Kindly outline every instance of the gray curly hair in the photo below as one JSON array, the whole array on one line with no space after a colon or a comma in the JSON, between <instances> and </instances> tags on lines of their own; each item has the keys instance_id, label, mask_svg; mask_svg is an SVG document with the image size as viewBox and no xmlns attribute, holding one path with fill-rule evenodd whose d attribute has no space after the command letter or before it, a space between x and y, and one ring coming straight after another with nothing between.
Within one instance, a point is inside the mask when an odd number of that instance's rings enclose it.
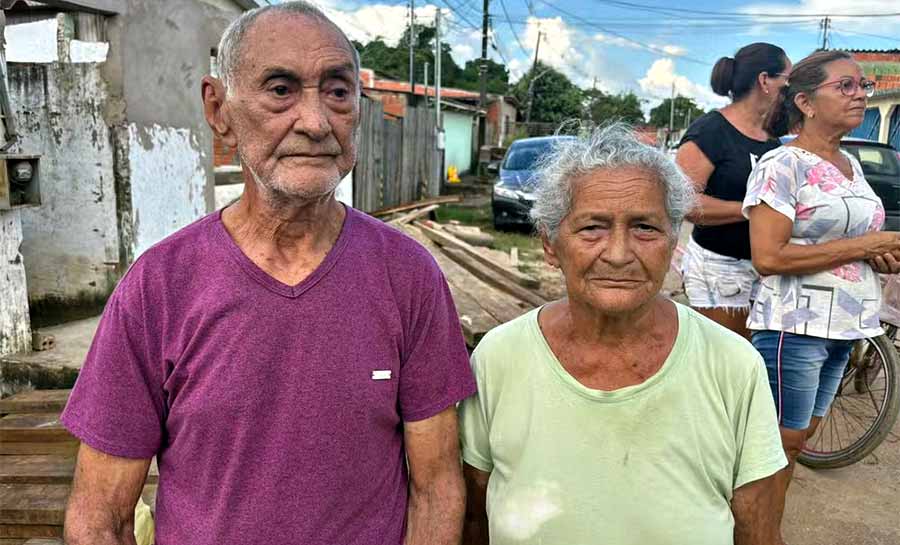
<instances>
[{"instance_id":1,"label":"gray curly hair","mask_svg":"<svg viewBox=\"0 0 900 545\"><path fill-rule=\"evenodd\" d=\"M247 33L260 17L268 13L283 15L297 15L311 18L323 24L329 25L338 31L343 37L353 54L354 63L357 73L360 67L359 55L352 43L343 31L325 15L323 11L313 4L304 0L298 0L270 5L250 10L242 14L227 27L220 40L217 51L216 64L220 77L226 89L230 91L233 84L236 72L240 64L242 42Z\"/></svg>"},{"instance_id":2,"label":"gray curly hair","mask_svg":"<svg viewBox=\"0 0 900 545\"><path fill-rule=\"evenodd\" d=\"M673 230L671 234L674 243L685 217L695 205L696 197L691 182L665 153L639 140L633 128L623 123L612 123L596 128L588 134L569 139L560 140L541 160L534 174L535 192L535 201L530 214L539 232L553 241L558 235L560 225L571 209L573 190L570 182L575 178L600 169L623 167L635 167L645 169L655 174L665 195L666 212Z\"/></svg>"}]
</instances>

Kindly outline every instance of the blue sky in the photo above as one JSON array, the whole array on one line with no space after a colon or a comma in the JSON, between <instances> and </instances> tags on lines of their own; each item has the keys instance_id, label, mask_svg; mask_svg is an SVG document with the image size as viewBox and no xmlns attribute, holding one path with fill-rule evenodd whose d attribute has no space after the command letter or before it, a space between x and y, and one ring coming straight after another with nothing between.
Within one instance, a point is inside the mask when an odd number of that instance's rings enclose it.
<instances>
[{"instance_id":1,"label":"blue sky","mask_svg":"<svg viewBox=\"0 0 900 545\"><path fill-rule=\"evenodd\" d=\"M832 14L829 48L900 49L900 2L893 0L836 0L756 1L706 0L678 3L667 0L491 0L493 43L489 54L496 60L506 62L516 80L532 63L538 32L542 34L539 59L559 69L584 88L592 85L595 77L599 88L610 92L633 91L646 100L648 109L670 94L673 82L679 94L690 96L706 108L723 105L727 101L709 91L709 74L718 57L733 55L738 48L751 42L766 41L783 47L794 62L811 52L822 43L821 21L824 14ZM394 43L407 24L408 3L371 0L318 0L320 4L352 38L365 42L379 36ZM420 22L432 23L436 9L442 9L446 40L453 46L455 58L460 64L480 54L481 0L416 0L416 14Z\"/></svg>"}]
</instances>

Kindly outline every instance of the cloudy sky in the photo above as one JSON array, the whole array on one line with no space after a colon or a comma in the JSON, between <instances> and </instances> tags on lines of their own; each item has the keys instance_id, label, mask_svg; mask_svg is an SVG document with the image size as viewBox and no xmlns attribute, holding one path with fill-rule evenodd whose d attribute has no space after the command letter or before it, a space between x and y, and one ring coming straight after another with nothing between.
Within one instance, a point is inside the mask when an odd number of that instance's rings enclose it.
<instances>
[{"instance_id":1,"label":"cloudy sky","mask_svg":"<svg viewBox=\"0 0 900 545\"><path fill-rule=\"evenodd\" d=\"M599 88L610 92L633 91L646 100L648 109L670 94L673 82L678 93L692 97L705 108L724 105L725 101L711 92L708 83L712 66L719 57L733 55L741 46L761 40L782 46L795 62L822 44L821 22L825 14L831 15L828 47L863 49L900 49L900 3L896 0L818 0L739 2L731 0L699 0L677 4L667 0L491 0L492 36L491 58L508 65L514 82L531 65L539 31L542 35L539 53L540 60L561 70L580 86L589 87L596 81ZM408 22L408 3L385 0L318 0L318 4L354 39L365 42L378 37L395 44ZM416 0L417 22L432 24L437 8L442 10L445 37L460 64L480 54L482 0Z\"/></svg>"}]
</instances>

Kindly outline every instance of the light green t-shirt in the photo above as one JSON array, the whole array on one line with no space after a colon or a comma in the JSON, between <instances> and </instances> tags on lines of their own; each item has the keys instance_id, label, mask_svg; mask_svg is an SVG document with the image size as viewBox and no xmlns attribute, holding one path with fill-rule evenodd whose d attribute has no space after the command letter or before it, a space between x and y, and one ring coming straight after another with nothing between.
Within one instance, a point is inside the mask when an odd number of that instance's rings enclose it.
<instances>
[{"instance_id":1,"label":"light green t-shirt","mask_svg":"<svg viewBox=\"0 0 900 545\"><path fill-rule=\"evenodd\" d=\"M677 304L679 330L673 349L660 370L644 383L608 392L585 388L563 369L539 329L537 309L489 332L471 356L479 393L460 404L460 418L463 460L471 466L491 473L486 497L492 545L652 545L724 545L733 543L733 518L729 504L734 488L771 475L786 465L764 363L750 343L686 307Z\"/></svg>"}]
</instances>

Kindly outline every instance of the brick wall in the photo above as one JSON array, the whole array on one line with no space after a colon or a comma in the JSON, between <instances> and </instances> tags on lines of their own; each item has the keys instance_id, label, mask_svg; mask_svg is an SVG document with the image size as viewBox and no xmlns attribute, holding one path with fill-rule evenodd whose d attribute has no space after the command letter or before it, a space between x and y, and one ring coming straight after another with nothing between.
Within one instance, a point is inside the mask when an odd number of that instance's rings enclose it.
<instances>
[{"instance_id":1,"label":"brick wall","mask_svg":"<svg viewBox=\"0 0 900 545\"><path fill-rule=\"evenodd\" d=\"M214 166L233 165L239 165L240 163L236 149L228 148L218 137L214 137Z\"/></svg>"},{"instance_id":2,"label":"brick wall","mask_svg":"<svg viewBox=\"0 0 900 545\"><path fill-rule=\"evenodd\" d=\"M878 75L874 78L877 83L876 90L883 90L896 89L900 88L900 74L886 74L884 75Z\"/></svg>"},{"instance_id":3,"label":"brick wall","mask_svg":"<svg viewBox=\"0 0 900 545\"><path fill-rule=\"evenodd\" d=\"M854 59L859 62L877 62L900 63L900 52L857 52L852 54Z\"/></svg>"}]
</instances>

